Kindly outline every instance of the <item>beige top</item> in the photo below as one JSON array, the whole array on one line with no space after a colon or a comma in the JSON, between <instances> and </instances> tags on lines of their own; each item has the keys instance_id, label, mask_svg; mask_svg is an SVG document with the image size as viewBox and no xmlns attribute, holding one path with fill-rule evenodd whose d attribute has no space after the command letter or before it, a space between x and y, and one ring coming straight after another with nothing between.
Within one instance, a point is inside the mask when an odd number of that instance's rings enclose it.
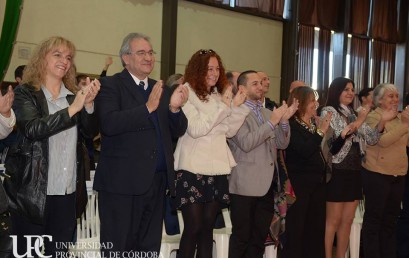
<instances>
[{"instance_id":1,"label":"beige top","mask_svg":"<svg viewBox=\"0 0 409 258\"><path fill-rule=\"evenodd\" d=\"M222 102L220 94L214 93L211 94L207 102L201 101L190 87L188 83L185 83L189 90L189 97L187 102L182 109L188 120L188 127L186 132L183 136L179 138L174 155L175 159L175 170L186 170L195 174L208 175L225 175L230 174L232 167L237 165L227 143L227 138L233 137L237 132L243 123L250 110L243 103L240 107L228 106Z\"/></svg>"},{"instance_id":2,"label":"beige top","mask_svg":"<svg viewBox=\"0 0 409 258\"><path fill-rule=\"evenodd\" d=\"M408 167L408 159L406 151L406 146L409 146L409 128L402 124L400 113L398 116L392 120L386 123L384 130L377 144L367 146L365 159L363 163L363 167L370 171L388 175L406 175ZM378 108L368 114L366 121L367 124L373 128L379 123L383 110Z\"/></svg>"}]
</instances>

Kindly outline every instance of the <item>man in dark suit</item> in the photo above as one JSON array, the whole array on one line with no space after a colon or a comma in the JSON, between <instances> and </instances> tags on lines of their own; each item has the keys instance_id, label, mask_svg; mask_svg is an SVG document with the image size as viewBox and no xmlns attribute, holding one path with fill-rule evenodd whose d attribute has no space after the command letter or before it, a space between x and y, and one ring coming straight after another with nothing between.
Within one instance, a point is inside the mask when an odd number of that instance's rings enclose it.
<instances>
[{"instance_id":1,"label":"man in dark suit","mask_svg":"<svg viewBox=\"0 0 409 258\"><path fill-rule=\"evenodd\" d=\"M264 72L260 71L256 73L258 74L258 75L261 79L261 83L263 90L262 96L260 100L264 108L266 108L272 110L275 108L278 108L278 105L273 101L270 98L266 97L267 92L268 93L270 85L270 81L268 75Z\"/></svg>"},{"instance_id":2,"label":"man in dark suit","mask_svg":"<svg viewBox=\"0 0 409 258\"><path fill-rule=\"evenodd\" d=\"M163 218L163 209L165 192L167 187L174 194L174 164L171 138L181 136L185 133L187 126L187 120L180 107L186 102L188 95L187 89L181 85L171 94L169 88L163 86L163 82L153 80L148 77L154 67L155 57L149 37L138 33L131 33L124 39L119 54L125 70L111 77L105 77L101 79L101 90L96 101L96 108L100 123L101 135L101 151L94 182L94 189L98 191L101 232L102 251L107 258L114 252L121 257L125 254L130 257L129 252L133 252L134 257L141 256L144 251L146 257L159 257Z\"/></svg>"}]
</instances>

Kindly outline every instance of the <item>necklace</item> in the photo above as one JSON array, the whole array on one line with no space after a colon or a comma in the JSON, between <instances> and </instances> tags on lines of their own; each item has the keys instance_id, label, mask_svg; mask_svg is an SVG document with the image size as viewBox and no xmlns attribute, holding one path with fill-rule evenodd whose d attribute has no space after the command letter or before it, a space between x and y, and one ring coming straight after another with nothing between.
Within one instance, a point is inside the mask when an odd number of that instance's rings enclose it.
<instances>
[{"instance_id":1,"label":"necklace","mask_svg":"<svg viewBox=\"0 0 409 258\"><path fill-rule=\"evenodd\" d=\"M313 134L316 132L316 126L313 120L310 117L310 124L311 124L310 126L307 124L302 120L297 117L295 117L295 120L308 131Z\"/></svg>"}]
</instances>

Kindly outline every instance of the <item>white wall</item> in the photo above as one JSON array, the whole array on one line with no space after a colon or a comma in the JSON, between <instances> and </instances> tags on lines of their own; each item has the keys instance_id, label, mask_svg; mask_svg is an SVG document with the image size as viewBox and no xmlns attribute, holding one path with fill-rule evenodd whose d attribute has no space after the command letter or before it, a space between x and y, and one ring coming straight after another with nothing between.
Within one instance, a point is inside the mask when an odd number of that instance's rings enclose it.
<instances>
[{"instance_id":1,"label":"white wall","mask_svg":"<svg viewBox=\"0 0 409 258\"><path fill-rule=\"evenodd\" d=\"M157 55L157 62L151 78L160 79L160 70L162 15L162 0L25 0L12 58L5 80L14 82L14 69L19 65L26 64L28 60L19 58L18 54L19 48L28 48L32 53L35 47L44 39L54 35L59 35L70 39L77 46L77 54L75 61L79 73L100 74L104 64L106 56L110 55L114 57L114 64L108 69L108 76L122 70L118 52L124 36L130 32L141 32L150 36ZM269 75L271 82L269 97L278 101L281 76L282 22L270 20L189 2L179 0L178 17L176 72L183 73L188 60L195 51L201 48L211 48L218 52L222 58L227 70L243 71L248 69L263 70ZM5 4L6 0L0 0L0 7ZM3 14L0 9L0 20Z\"/></svg>"},{"instance_id":2,"label":"white wall","mask_svg":"<svg viewBox=\"0 0 409 258\"><path fill-rule=\"evenodd\" d=\"M75 59L78 72L93 74L100 74L104 65L106 56L112 55L115 63L108 69L108 75L121 71L122 67L118 55L122 40L129 32L142 32L151 37L154 49L158 52L158 61L152 74L152 78L159 78L160 72L160 54L162 11L162 1L157 0L58 0L25 0L24 6L11 62L5 78L6 81L14 81L14 68L25 63L29 60L18 58L18 48L26 47L33 51L37 44L50 36L59 35L69 39L77 46L77 55Z\"/></svg>"},{"instance_id":3,"label":"white wall","mask_svg":"<svg viewBox=\"0 0 409 258\"><path fill-rule=\"evenodd\" d=\"M179 0L178 18L176 69L176 73L184 73L185 67L193 53L200 49L213 49L220 55L227 70L242 71L251 69L254 70L264 70L269 76L271 81L270 90L268 96L275 100L279 100L281 73L282 35L283 26L282 22L270 20L194 3Z\"/></svg>"}]
</instances>

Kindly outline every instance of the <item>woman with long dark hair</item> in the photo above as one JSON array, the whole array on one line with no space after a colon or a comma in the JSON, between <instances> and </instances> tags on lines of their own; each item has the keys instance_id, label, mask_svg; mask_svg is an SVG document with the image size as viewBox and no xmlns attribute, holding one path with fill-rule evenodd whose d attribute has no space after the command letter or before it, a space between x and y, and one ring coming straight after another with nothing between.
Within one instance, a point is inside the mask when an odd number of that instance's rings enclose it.
<instances>
[{"instance_id":1,"label":"woman with long dark hair","mask_svg":"<svg viewBox=\"0 0 409 258\"><path fill-rule=\"evenodd\" d=\"M321 113L321 117L325 117L328 112L332 112L332 116L330 125L333 130L333 146L331 147L332 161L332 176L327 186L326 209L326 227L325 242L326 258L332 258L332 250L335 234L337 238L336 258L344 258L349 242L350 231L358 201L362 199L361 164L361 159L365 154L366 146L376 144L380 136L380 132L384 125L384 120L373 128L364 122L371 108L370 106L363 106L357 115L352 107L355 96L354 83L350 78L338 77L333 80L329 88L327 102Z\"/></svg>"}]
</instances>

